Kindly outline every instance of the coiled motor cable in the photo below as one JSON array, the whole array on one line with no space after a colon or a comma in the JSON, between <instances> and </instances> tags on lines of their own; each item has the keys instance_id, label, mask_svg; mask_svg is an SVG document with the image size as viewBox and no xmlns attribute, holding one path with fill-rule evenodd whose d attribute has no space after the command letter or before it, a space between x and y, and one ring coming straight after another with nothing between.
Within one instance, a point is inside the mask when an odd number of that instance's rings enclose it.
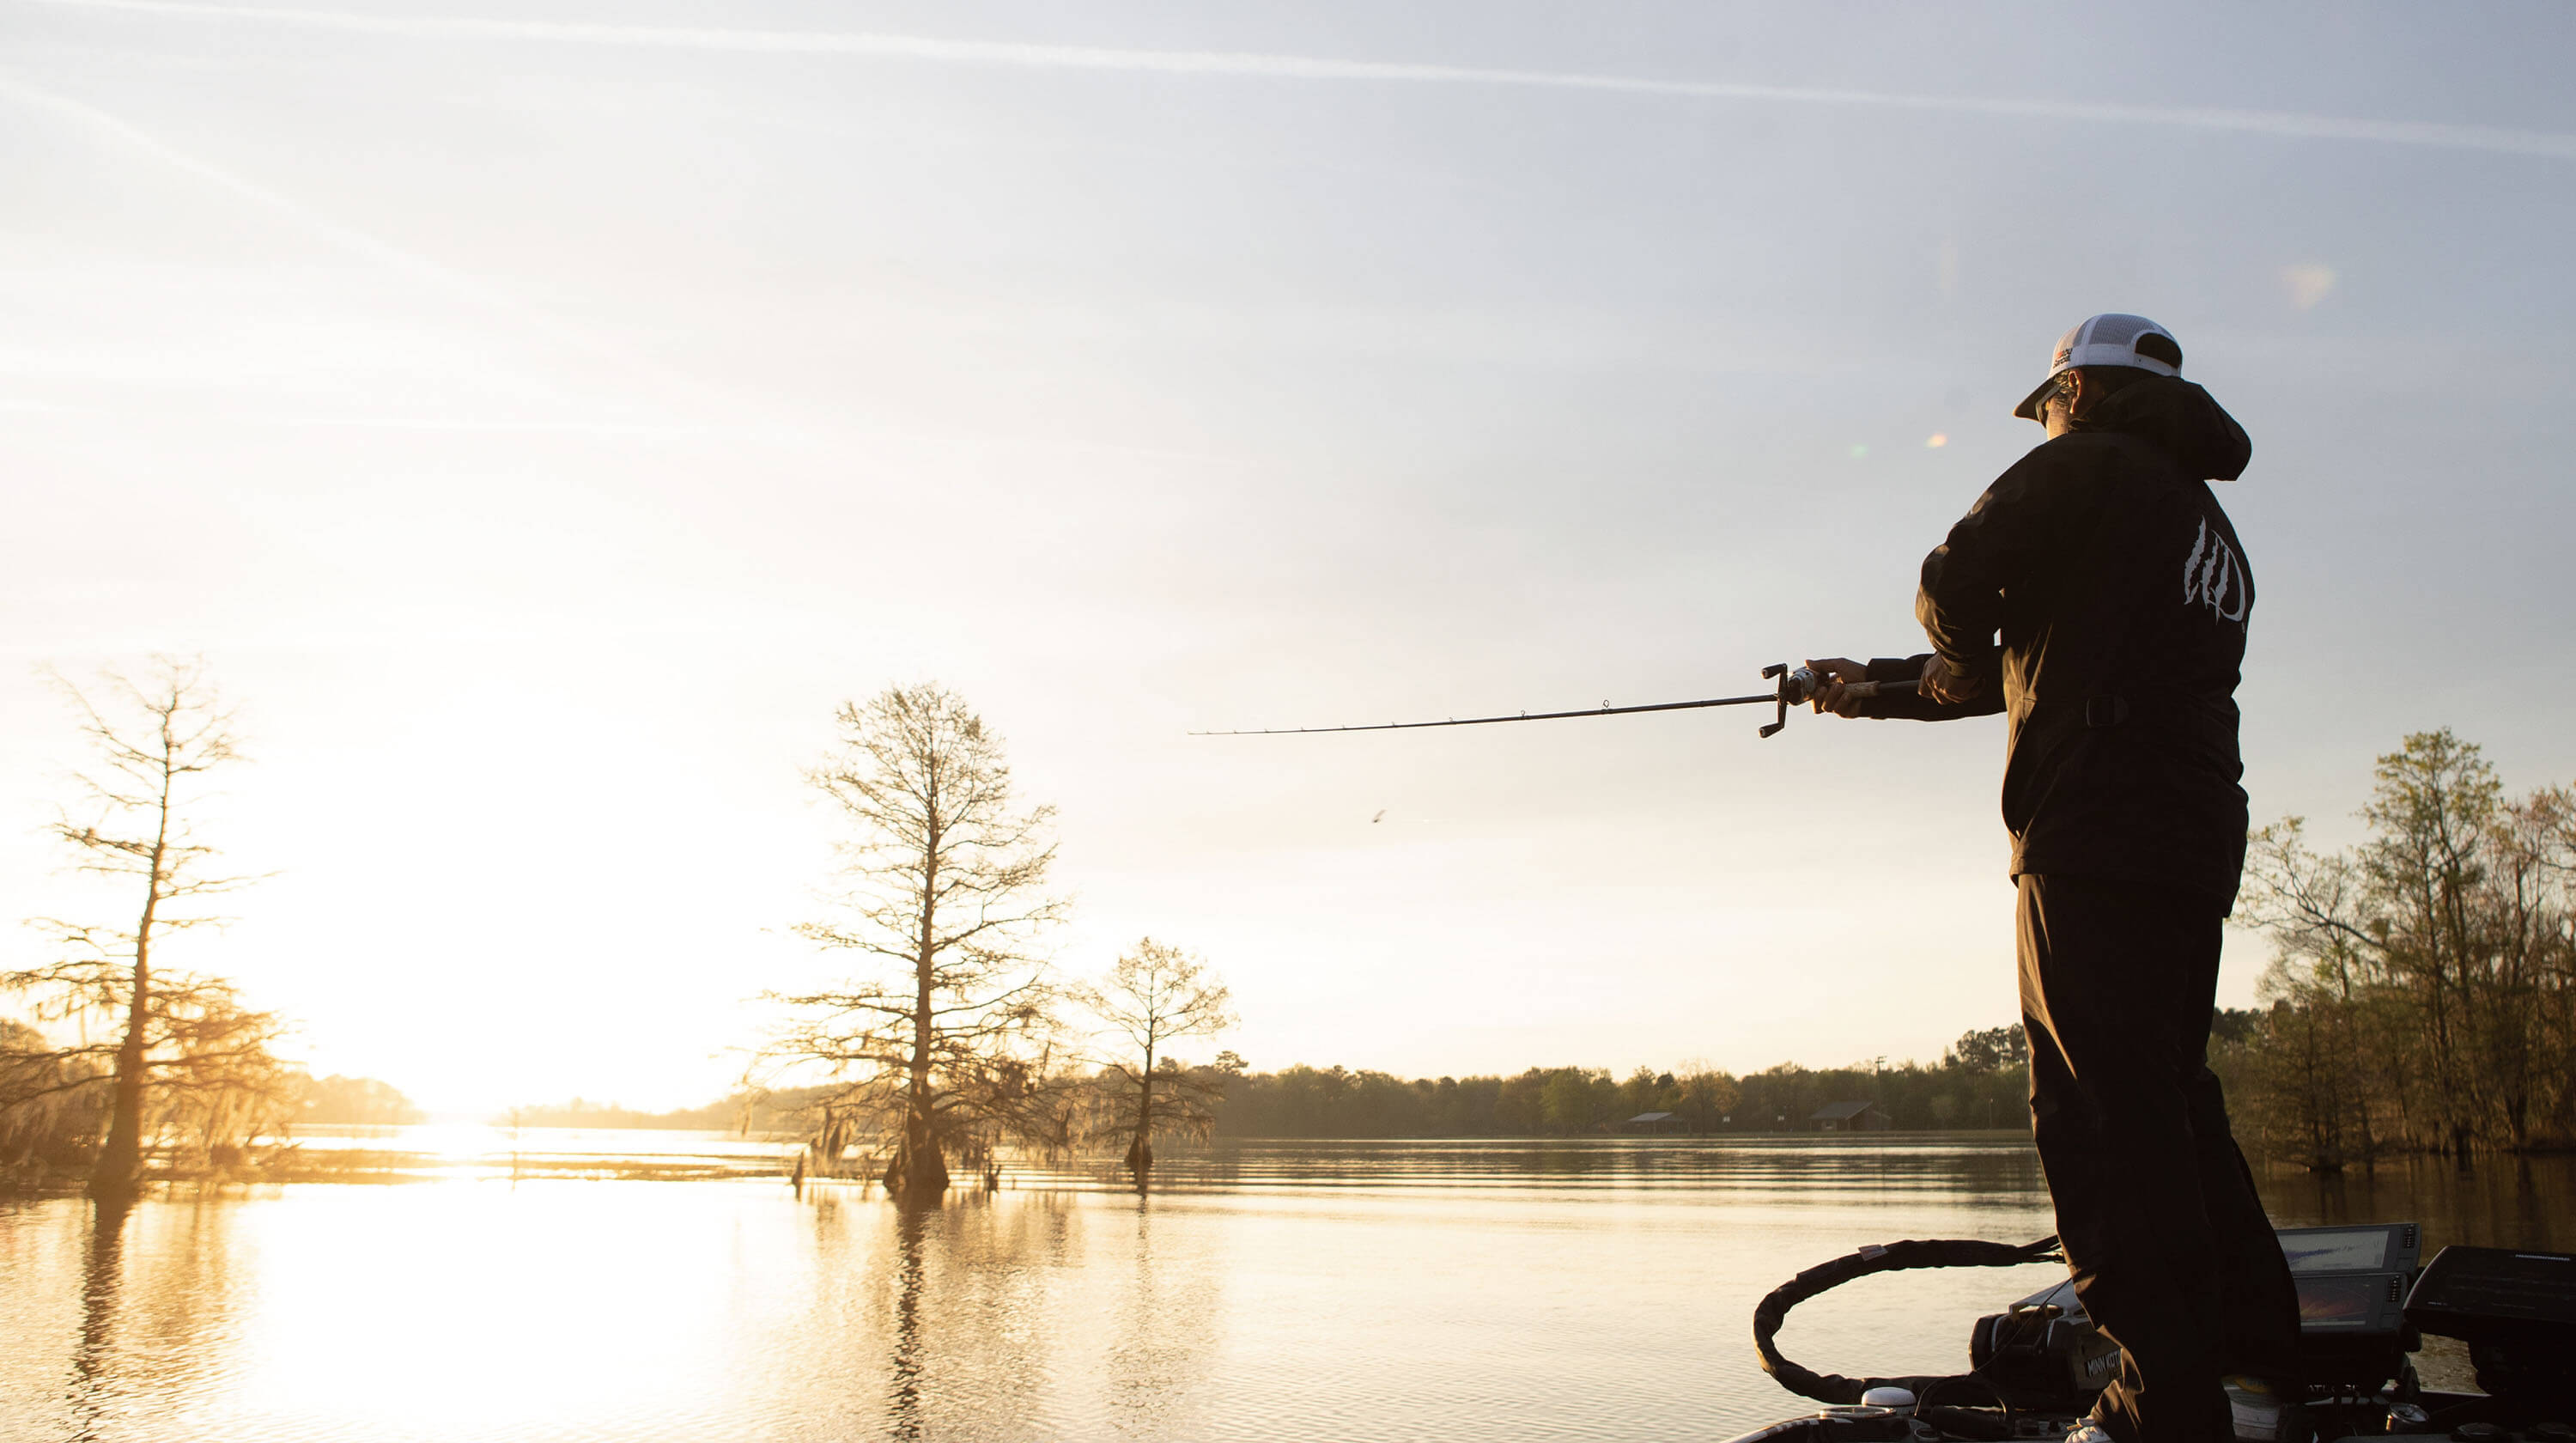
<instances>
[{"instance_id":1,"label":"coiled motor cable","mask_svg":"<svg viewBox=\"0 0 2576 1443\"><path fill-rule=\"evenodd\" d=\"M1870 1246L1803 1271L1764 1297L1754 1310L1753 1336L1763 1369L1786 1389L1831 1405L1856 1405L1870 1388L1902 1387L1925 1401L1936 1390L1957 1385L1991 1386L1975 1374L1856 1378L1814 1372L1782 1356L1774 1341L1790 1310L1806 1300L1856 1278L1882 1272L1945 1267L1998 1267L2064 1260L2055 1235L2022 1245L1978 1240L1908 1240Z\"/></svg>"}]
</instances>

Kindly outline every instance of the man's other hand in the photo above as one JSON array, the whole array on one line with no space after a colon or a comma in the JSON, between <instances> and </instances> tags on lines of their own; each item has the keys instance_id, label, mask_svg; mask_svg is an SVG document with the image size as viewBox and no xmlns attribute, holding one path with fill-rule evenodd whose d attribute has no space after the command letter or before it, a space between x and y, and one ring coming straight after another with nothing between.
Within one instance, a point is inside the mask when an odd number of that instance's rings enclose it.
<instances>
[{"instance_id":1,"label":"man's other hand","mask_svg":"<svg viewBox=\"0 0 2576 1443\"><path fill-rule=\"evenodd\" d=\"M1805 666L1825 679L1827 684L1811 699L1815 713L1852 717L1860 715L1860 701L1847 693L1848 684L1867 680L1865 665L1845 658L1807 659Z\"/></svg>"},{"instance_id":2,"label":"man's other hand","mask_svg":"<svg viewBox=\"0 0 2576 1443\"><path fill-rule=\"evenodd\" d=\"M1919 686L1920 695L1938 704L1957 705L1976 699L1985 690L1982 680L1973 673L1965 674L1954 673L1938 653L1926 658Z\"/></svg>"}]
</instances>

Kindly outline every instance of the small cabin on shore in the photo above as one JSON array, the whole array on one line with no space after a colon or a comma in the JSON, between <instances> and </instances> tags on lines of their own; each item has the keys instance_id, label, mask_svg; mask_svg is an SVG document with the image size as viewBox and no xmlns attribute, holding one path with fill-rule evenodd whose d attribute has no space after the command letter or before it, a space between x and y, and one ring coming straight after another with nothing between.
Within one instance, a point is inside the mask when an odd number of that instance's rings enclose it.
<instances>
[{"instance_id":1,"label":"small cabin on shore","mask_svg":"<svg viewBox=\"0 0 2576 1443\"><path fill-rule=\"evenodd\" d=\"M1620 1125L1620 1131L1627 1133L1642 1133L1655 1134L1688 1132L1687 1121L1678 1114L1668 1111L1651 1111L1636 1115Z\"/></svg>"},{"instance_id":2,"label":"small cabin on shore","mask_svg":"<svg viewBox=\"0 0 2576 1443\"><path fill-rule=\"evenodd\" d=\"M1812 1129L1821 1132L1876 1131L1888 1129L1892 1119L1871 1100L1858 1100L1828 1104L1815 1110L1808 1121Z\"/></svg>"}]
</instances>

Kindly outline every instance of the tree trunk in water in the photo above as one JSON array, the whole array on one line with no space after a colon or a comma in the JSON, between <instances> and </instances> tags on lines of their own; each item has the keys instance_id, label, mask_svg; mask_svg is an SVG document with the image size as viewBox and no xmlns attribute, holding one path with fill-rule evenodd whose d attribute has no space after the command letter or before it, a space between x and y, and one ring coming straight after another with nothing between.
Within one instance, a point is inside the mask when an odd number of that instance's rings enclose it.
<instances>
[{"instance_id":1,"label":"tree trunk in water","mask_svg":"<svg viewBox=\"0 0 2576 1443\"><path fill-rule=\"evenodd\" d=\"M934 1205L940 1201L949 1184L948 1168L927 1114L916 1112L906 1114L904 1132L883 1179L890 1194L905 1203Z\"/></svg>"},{"instance_id":2,"label":"tree trunk in water","mask_svg":"<svg viewBox=\"0 0 2576 1443\"><path fill-rule=\"evenodd\" d=\"M138 1192L141 1167L140 1144L140 1119L144 1068L142 1023L139 1017L130 1023L128 1036L119 1050L113 1084L113 1106L109 1133L96 1158L88 1187L89 1196L102 1203L120 1205L132 1201Z\"/></svg>"},{"instance_id":3,"label":"tree trunk in water","mask_svg":"<svg viewBox=\"0 0 2576 1443\"><path fill-rule=\"evenodd\" d=\"M888 1170L887 1187L900 1203L935 1206L943 1200L950 1178L935 1130L931 1099L932 1045L936 1020L932 995L936 963L935 899L938 894L938 853L941 831L934 798L922 875L921 908L914 940L918 950L914 958L916 991L912 1022L911 1051L903 1134Z\"/></svg>"},{"instance_id":4,"label":"tree trunk in water","mask_svg":"<svg viewBox=\"0 0 2576 1443\"><path fill-rule=\"evenodd\" d=\"M162 850L157 842L152 858L153 876L138 928L126 1034L118 1052L113 1084L113 1103L109 1133L95 1161L88 1189L89 1195L101 1203L118 1206L131 1202L138 1192L141 1169L141 1108L147 1060L150 973L148 961L152 927L157 906ZM165 795L163 832L166 837L167 800Z\"/></svg>"},{"instance_id":5,"label":"tree trunk in water","mask_svg":"<svg viewBox=\"0 0 2576 1443\"><path fill-rule=\"evenodd\" d=\"M1145 1052L1145 1068L1141 1075L1134 1135L1124 1160L1142 1188L1153 1163L1153 1154L1150 1142L1153 1118L1152 1095L1154 1055L1153 1042L1149 1039Z\"/></svg>"}]
</instances>

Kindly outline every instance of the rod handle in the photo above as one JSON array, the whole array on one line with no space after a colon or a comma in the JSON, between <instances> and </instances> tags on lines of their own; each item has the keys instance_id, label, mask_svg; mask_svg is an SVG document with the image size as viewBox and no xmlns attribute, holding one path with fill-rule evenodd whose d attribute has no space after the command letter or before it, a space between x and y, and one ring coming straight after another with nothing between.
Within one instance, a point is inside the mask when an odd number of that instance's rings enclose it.
<instances>
[{"instance_id":1,"label":"rod handle","mask_svg":"<svg viewBox=\"0 0 2576 1443\"><path fill-rule=\"evenodd\" d=\"M1845 689L1846 695L1860 699L1871 699L1883 694L1908 693L1919 693L1919 680L1898 682L1894 681L1865 681L1847 684Z\"/></svg>"},{"instance_id":2,"label":"rod handle","mask_svg":"<svg viewBox=\"0 0 2576 1443\"><path fill-rule=\"evenodd\" d=\"M1791 706L1813 701L1830 683L1823 675L1808 668L1798 667L1781 676L1780 692L1783 700ZM1870 699L1881 695L1915 692L1920 688L1918 679L1902 681L1863 681L1846 684L1846 694L1859 699Z\"/></svg>"}]
</instances>

